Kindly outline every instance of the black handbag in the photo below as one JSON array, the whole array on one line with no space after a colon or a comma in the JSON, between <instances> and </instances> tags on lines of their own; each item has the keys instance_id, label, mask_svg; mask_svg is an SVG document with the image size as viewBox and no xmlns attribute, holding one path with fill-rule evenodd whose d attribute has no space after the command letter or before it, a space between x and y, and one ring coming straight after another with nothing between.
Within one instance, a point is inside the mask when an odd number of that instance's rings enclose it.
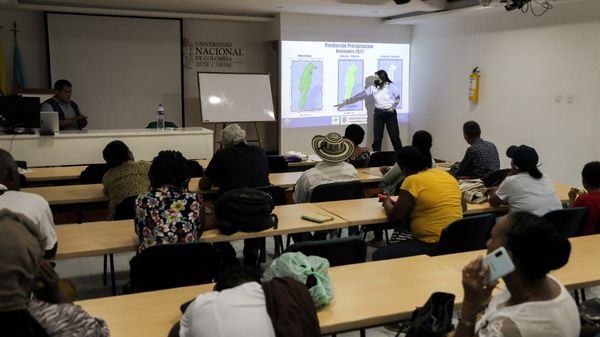
<instances>
[{"instance_id":1,"label":"black handbag","mask_svg":"<svg viewBox=\"0 0 600 337\"><path fill-rule=\"evenodd\" d=\"M270 194L257 189L249 188L238 188L226 192L215 202L215 214L218 220L218 230L224 234L230 235L239 231L246 232L256 232L271 228L277 228L278 223L278 219L276 215L272 213L275 205L273 199Z\"/></svg>"},{"instance_id":2,"label":"black handbag","mask_svg":"<svg viewBox=\"0 0 600 337\"><path fill-rule=\"evenodd\" d=\"M584 302L579 305L579 312L581 321L584 325L595 326L600 326L600 299L594 298Z\"/></svg>"},{"instance_id":3,"label":"black handbag","mask_svg":"<svg viewBox=\"0 0 600 337\"><path fill-rule=\"evenodd\" d=\"M405 337L442 337L454 329L452 323L455 295L442 292L435 292L430 297L423 307L417 308L413 313L410 325ZM395 336L399 336L400 332L399 333Z\"/></svg>"}]
</instances>

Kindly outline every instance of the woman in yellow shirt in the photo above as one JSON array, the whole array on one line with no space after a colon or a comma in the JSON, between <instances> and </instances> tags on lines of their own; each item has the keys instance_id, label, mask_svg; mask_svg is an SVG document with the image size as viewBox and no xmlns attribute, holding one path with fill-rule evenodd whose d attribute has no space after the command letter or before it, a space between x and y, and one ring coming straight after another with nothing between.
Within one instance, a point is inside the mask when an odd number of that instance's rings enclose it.
<instances>
[{"instance_id":1,"label":"woman in yellow shirt","mask_svg":"<svg viewBox=\"0 0 600 337\"><path fill-rule=\"evenodd\" d=\"M462 218L463 210L460 188L455 178L446 172L435 168L428 168L427 161L418 149L412 147L405 147L398 151L397 160L398 164L406 178L400 188L398 198L395 203L389 196L382 202L390 222L410 223L410 230L415 238L380 248L374 254L372 259L377 260L411 256L430 253L435 249L443 229L454 221Z\"/></svg>"}]
</instances>

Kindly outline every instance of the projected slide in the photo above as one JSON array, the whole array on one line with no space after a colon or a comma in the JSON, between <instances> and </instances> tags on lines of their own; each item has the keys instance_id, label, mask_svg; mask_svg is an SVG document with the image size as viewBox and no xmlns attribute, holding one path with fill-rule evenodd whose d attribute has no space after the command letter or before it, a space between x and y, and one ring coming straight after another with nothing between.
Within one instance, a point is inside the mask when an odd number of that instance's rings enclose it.
<instances>
[{"instance_id":1,"label":"projected slide","mask_svg":"<svg viewBox=\"0 0 600 337\"><path fill-rule=\"evenodd\" d=\"M379 59L378 64L378 68L386 71L391 81L402 91L402 86L403 60L393 59ZM401 109L403 103L402 99L398 107Z\"/></svg>"},{"instance_id":2,"label":"projected slide","mask_svg":"<svg viewBox=\"0 0 600 337\"><path fill-rule=\"evenodd\" d=\"M362 60L338 60L338 102L341 102L351 97L360 92L364 89L363 82L364 84L364 65ZM342 107L338 110L345 111L363 111L364 101L359 101Z\"/></svg>"},{"instance_id":3,"label":"projected slide","mask_svg":"<svg viewBox=\"0 0 600 337\"><path fill-rule=\"evenodd\" d=\"M295 112L310 111L319 111L323 109L322 99L323 95L323 63L319 61L292 61L291 68L291 111Z\"/></svg>"},{"instance_id":4,"label":"projected slide","mask_svg":"<svg viewBox=\"0 0 600 337\"><path fill-rule=\"evenodd\" d=\"M366 124L374 104L371 96L336 109L335 105L359 93L373 83L375 71L382 69L386 71L391 79L401 91L401 101L397 110L399 120L406 119L409 112L409 82L410 45L406 44L359 43L347 42L282 41L281 54L281 112L283 128L292 128L355 124Z\"/></svg>"}]
</instances>

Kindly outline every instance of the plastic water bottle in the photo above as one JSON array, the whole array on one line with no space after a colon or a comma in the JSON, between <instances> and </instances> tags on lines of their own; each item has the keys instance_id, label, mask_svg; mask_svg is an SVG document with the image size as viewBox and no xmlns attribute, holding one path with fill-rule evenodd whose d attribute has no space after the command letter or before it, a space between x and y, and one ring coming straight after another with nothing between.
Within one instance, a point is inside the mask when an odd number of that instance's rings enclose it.
<instances>
[{"instance_id":1,"label":"plastic water bottle","mask_svg":"<svg viewBox=\"0 0 600 337\"><path fill-rule=\"evenodd\" d=\"M157 111L157 120L156 127L157 131L164 131L165 127L165 109L163 105L161 104L159 104Z\"/></svg>"}]
</instances>

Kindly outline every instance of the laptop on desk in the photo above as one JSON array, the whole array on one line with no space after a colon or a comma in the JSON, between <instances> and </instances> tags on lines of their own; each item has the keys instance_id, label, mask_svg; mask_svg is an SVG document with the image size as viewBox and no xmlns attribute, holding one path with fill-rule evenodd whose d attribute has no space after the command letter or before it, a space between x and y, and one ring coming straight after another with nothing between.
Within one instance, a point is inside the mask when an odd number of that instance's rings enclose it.
<instances>
[{"instance_id":1,"label":"laptop on desk","mask_svg":"<svg viewBox=\"0 0 600 337\"><path fill-rule=\"evenodd\" d=\"M40 127L39 131L40 135L53 135L59 133L59 123L58 112L53 111L51 112L40 112Z\"/></svg>"}]
</instances>

